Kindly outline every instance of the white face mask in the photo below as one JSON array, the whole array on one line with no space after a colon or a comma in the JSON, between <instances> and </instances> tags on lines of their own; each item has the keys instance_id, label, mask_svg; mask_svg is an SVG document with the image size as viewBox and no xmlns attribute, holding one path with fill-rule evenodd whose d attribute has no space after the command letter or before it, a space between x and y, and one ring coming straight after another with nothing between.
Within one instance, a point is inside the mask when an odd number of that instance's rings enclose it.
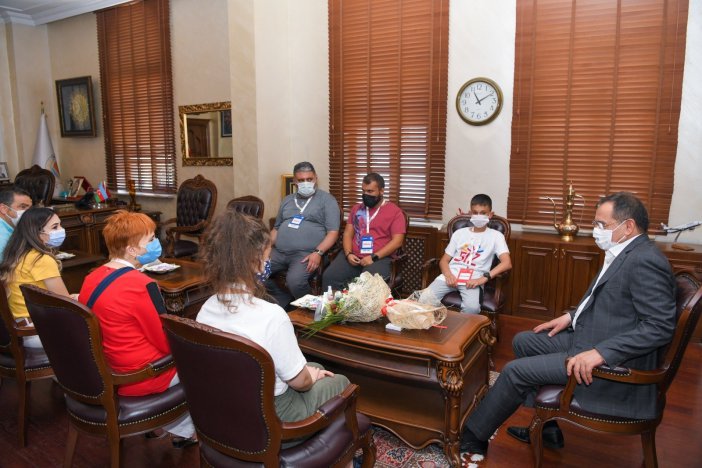
<instances>
[{"instance_id":1,"label":"white face mask","mask_svg":"<svg viewBox=\"0 0 702 468\"><path fill-rule=\"evenodd\" d=\"M10 218L15 226L17 226L22 216L26 211L27 210L15 210L15 211L17 215L15 218Z\"/></svg>"},{"instance_id":2,"label":"white face mask","mask_svg":"<svg viewBox=\"0 0 702 468\"><path fill-rule=\"evenodd\" d=\"M481 228L485 227L489 223L490 219L487 215L472 215L470 219L470 220L474 227Z\"/></svg>"},{"instance_id":3,"label":"white face mask","mask_svg":"<svg viewBox=\"0 0 702 468\"><path fill-rule=\"evenodd\" d=\"M303 197L308 197L312 196L315 192L315 183L313 182L299 182L298 184L297 182L298 189L298 193Z\"/></svg>"},{"instance_id":4,"label":"white face mask","mask_svg":"<svg viewBox=\"0 0 702 468\"><path fill-rule=\"evenodd\" d=\"M614 242L612 239L613 232L617 230L621 226L626 222L624 221L611 230L604 229L597 226L593 228L592 234L598 247L605 251L607 251L620 243L625 239L623 238L618 241L619 242Z\"/></svg>"}]
</instances>

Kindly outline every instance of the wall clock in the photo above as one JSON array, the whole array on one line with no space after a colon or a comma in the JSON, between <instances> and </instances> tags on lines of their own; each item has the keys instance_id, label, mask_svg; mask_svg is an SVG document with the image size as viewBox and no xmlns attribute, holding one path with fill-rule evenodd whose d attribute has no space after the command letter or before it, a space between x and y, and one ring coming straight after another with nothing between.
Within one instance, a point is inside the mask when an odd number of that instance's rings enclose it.
<instances>
[{"instance_id":1,"label":"wall clock","mask_svg":"<svg viewBox=\"0 0 702 468\"><path fill-rule=\"evenodd\" d=\"M495 81L482 77L478 77L470 80L463 85L459 91L456 100L456 105L459 116L467 123L475 126L484 125L493 121L499 114L501 110L503 101L502 91Z\"/></svg>"}]
</instances>

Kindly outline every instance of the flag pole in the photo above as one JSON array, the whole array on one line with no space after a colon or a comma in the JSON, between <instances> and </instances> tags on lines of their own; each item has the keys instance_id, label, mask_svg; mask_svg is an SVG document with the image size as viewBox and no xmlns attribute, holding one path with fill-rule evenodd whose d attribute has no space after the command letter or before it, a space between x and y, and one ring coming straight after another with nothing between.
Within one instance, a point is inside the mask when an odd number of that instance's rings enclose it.
<instances>
[{"instance_id":1,"label":"flag pole","mask_svg":"<svg viewBox=\"0 0 702 468\"><path fill-rule=\"evenodd\" d=\"M44 111L44 103L45 102L41 101L41 114L42 114L46 113Z\"/></svg>"}]
</instances>

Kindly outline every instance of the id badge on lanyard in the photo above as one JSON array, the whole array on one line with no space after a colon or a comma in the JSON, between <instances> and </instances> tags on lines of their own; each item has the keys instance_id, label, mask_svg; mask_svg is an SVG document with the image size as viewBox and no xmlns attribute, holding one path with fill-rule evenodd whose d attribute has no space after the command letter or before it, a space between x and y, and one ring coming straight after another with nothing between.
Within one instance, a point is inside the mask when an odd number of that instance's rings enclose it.
<instances>
[{"instance_id":1,"label":"id badge on lanyard","mask_svg":"<svg viewBox=\"0 0 702 468\"><path fill-rule=\"evenodd\" d=\"M288 225L289 228L298 229L302 223L305 217L299 214L293 217Z\"/></svg>"},{"instance_id":2,"label":"id badge on lanyard","mask_svg":"<svg viewBox=\"0 0 702 468\"><path fill-rule=\"evenodd\" d=\"M364 235L366 236L362 236L361 240L360 251L361 254L373 254L373 236L369 235Z\"/></svg>"}]
</instances>

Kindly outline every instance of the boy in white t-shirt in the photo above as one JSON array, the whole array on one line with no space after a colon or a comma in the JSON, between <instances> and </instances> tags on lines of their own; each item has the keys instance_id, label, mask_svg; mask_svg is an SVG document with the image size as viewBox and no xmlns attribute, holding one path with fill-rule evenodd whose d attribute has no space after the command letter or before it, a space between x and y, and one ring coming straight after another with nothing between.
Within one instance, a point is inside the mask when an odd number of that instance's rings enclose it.
<instances>
[{"instance_id":1,"label":"boy in white t-shirt","mask_svg":"<svg viewBox=\"0 0 702 468\"><path fill-rule=\"evenodd\" d=\"M439 266L442 273L431 284L429 288L436 298L440 299L450 292L457 291L461 294L461 312L466 313L480 313L480 288L492 278L512 268L510 255L504 236L501 232L487 227L490 219L493 215L491 198L484 194L477 194L471 200L470 215L473 226L459 229L453 233L444 254L439 262ZM491 269L494 255L498 257L499 263Z\"/></svg>"}]
</instances>

